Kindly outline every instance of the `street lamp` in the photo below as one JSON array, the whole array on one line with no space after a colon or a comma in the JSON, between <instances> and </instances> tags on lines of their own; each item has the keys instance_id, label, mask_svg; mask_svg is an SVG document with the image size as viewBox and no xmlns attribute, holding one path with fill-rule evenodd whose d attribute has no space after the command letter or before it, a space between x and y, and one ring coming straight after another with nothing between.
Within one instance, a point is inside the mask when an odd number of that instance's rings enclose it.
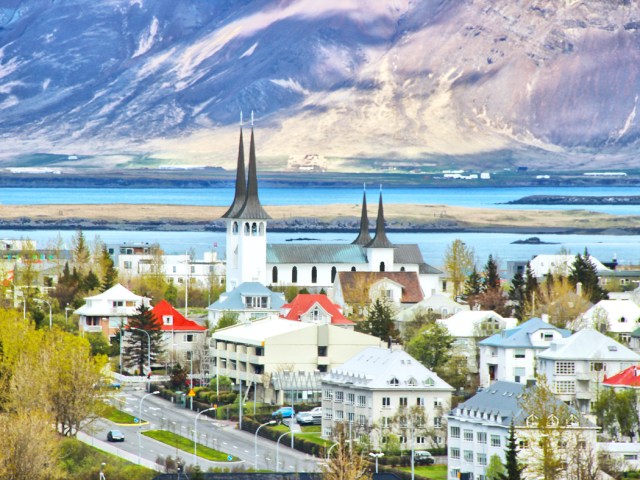
<instances>
[{"instance_id":1,"label":"street lamp","mask_svg":"<svg viewBox=\"0 0 640 480\"><path fill-rule=\"evenodd\" d=\"M157 391L153 391L155 392L148 393L144 395L143 396L140 401L139 408L139 414L138 418L139 422L138 437L138 465L140 465L141 445L141 439L142 417L142 405L145 398L151 395L157 395L161 392Z\"/></svg>"},{"instance_id":2,"label":"street lamp","mask_svg":"<svg viewBox=\"0 0 640 480\"><path fill-rule=\"evenodd\" d=\"M73 311L73 308L68 307L68 303L67 306L65 308L65 327L68 323L68 313L69 311Z\"/></svg>"},{"instance_id":3,"label":"street lamp","mask_svg":"<svg viewBox=\"0 0 640 480\"><path fill-rule=\"evenodd\" d=\"M35 298L33 299L39 302L46 303L49 307L49 321L50 331L52 328L52 307L51 303L47 300L43 299Z\"/></svg>"},{"instance_id":4,"label":"street lamp","mask_svg":"<svg viewBox=\"0 0 640 480\"><path fill-rule=\"evenodd\" d=\"M130 330L137 330L143 332L147 335L148 339L148 355L149 375L151 372L151 343L150 336L149 332L143 329L128 326L129 331ZM149 384L148 391L150 391L150 376L149 379Z\"/></svg>"},{"instance_id":5,"label":"street lamp","mask_svg":"<svg viewBox=\"0 0 640 480\"><path fill-rule=\"evenodd\" d=\"M333 448L340 444L338 443L340 442L336 442L328 449L327 454L327 461L330 457L330 454Z\"/></svg>"},{"instance_id":6,"label":"street lamp","mask_svg":"<svg viewBox=\"0 0 640 480\"><path fill-rule=\"evenodd\" d=\"M106 480L105 473L104 475L103 470L106 465L106 463L102 462L104 463L101 463L99 475L99 480Z\"/></svg>"},{"instance_id":7,"label":"street lamp","mask_svg":"<svg viewBox=\"0 0 640 480\"><path fill-rule=\"evenodd\" d=\"M197 442L198 438L197 433L197 422L200 415L206 412L217 409L214 407L210 407L212 408L209 408L199 412L196 416L194 422L194 465L197 466Z\"/></svg>"},{"instance_id":8,"label":"street lamp","mask_svg":"<svg viewBox=\"0 0 640 480\"><path fill-rule=\"evenodd\" d=\"M278 437L276 444L276 472L278 471L279 465L279 443L282 438L290 432L284 432L283 434Z\"/></svg>"},{"instance_id":9,"label":"street lamp","mask_svg":"<svg viewBox=\"0 0 640 480\"><path fill-rule=\"evenodd\" d=\"M254 438L254 443L255 463L255 467L257 470L258 466L258 450L257 443L258 433L261 428L268 425L273 425L277 423L274 419L270 421L265 423L258 426L255 433Z\"/></svg>"},{"instance_id":10,"label":"street lamp","mask_svg":"<svg viewBox=\"0 0 640 480\"><path fill-rule=\"evenodd\" d=\"M370 456L375 458L375 473L378 474L378 459L383 456L384 456L384 453L383 452L373 453L375 452L370 452L369 454Z\"/></svg>"}]
</instances>

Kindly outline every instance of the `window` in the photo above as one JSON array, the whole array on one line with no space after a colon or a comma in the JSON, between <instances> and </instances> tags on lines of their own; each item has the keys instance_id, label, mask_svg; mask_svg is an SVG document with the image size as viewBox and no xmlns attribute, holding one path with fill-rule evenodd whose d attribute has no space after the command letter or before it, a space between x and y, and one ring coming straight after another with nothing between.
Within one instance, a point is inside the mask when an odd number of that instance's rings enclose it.
<instances>
[{"instance_id":1,"label":"window","mask_svg":"<svg viewBox=\"0 0 640 480\"><path fill-rule=\"evenodd\" d=\"M521 449L525 449L529 448L529 440L525 439L521 439L523 440L519 440L519 448Z\"/></svg>"},{"instance_id":2,"label":"window","mask_svg":"<svg viewBox=\"0 0 640 480\"><path fill-rule=\"evenodd\" d=\"M422 436L417 436L415 440L416 440L416 444L421 445L426 444L426 437Z\"/></svg>"},{"instance_id":3,"label":"window","mask_svg":"<svg viewBox=\"0 0 640 480\"><path fill-rule=\"evenodd\" d=\"M459 459L460 457L460 449L458 448L452 447L450 450L450 454L451 458L455 459Z\"/></svg>"},{"instance_id":4,"label":"window","mask_svg":"<svg viewBox=\"0 0 640 480\"><path fill-rule=\"evenodd\" d=\"M334 400L337 403L342 403L344 399L344 392L340 391L336 391L335 393Z\"/></svg>"},{"instance_id":5,"label":"window","mask_svg":"<svg viewBox=\"0 0 640 480\"><path fill-rule=\"evenodd\" d=\"M416 405L424 407L425 405L425 401L424 397L417 397L416 401Z\"/></svg>"},{"instance_id":6,"label":"window","mask_svg":"<svg viewBox=\"0 0 640 480\"><path fill-rule=\"evenodd\" d=\"M327 420L332 420L333 418L333 411L330 409L326 409L325 407L324 412L324 418Z\"/></svg>"},{"instance_id":7,"label":"window","mask_svg":"<svg viewBox=\"0 0 640 480\"><path fill-rule=\"evenodd\" d=\"M623 457L625 461L637 461L638 459L638 455L636 454L624 454Z\"/></svg>"},{"instance_id":8,"label":"window","mask_svg":"<svg viewBox=\"0 0 640 480\"><path fill-rule=\"evenodd\" d=\"M278 270L277 266L274 266L272 269L272 283L277 283L278 281Z\"/></svg>"},{"instance_id":9,"label":"window","mask_svg":"<svg viewBox=\"0 0 640 480\"><path fill-rule=\"evenodd\" d=\"M434 406L435 408L442 407L442 399L438 398L435 398L434 401Z\"/></svg>"},{"instance_id":10,"label":"window","mask_svg":"<svg viewBox=\"0 0 640 480\"><path fill-rule=\"evenodd\" d=\"M478 453L477 456L477 460L478 464L483 465L487 465L487 455L483 453Z\"/></svg>"},{"instance_id":11,"label":"window","mask_svg":"<svg viewBox=\"0 0 640 480\"><path fill-rule=\"evenodd\" d=\"M416 379L412 377L408 380L407 384L408 386L415 387L417 384Z\"/></svg>"},{"instance_id":12,"label":"window","mask_svg":"<svg viewBox=\"0 0 640 480\"><path fill-rule=\"evenodd\" d=\"M562 380L553 382L554 388L554 392L557 394L575 394L575 381L568 381Z\"/></svg>"},{"instance_id":13,"label":"window","mask_svg":"<svg viewBox=\"0 0 640 480\"><path fill-rule=\"evenodd\" d=\"M347 417L347 419L349 423L353 423L355 419L355 414L352 412L348 412Z\"/></svg>"},{"instance_id":14,"label":"window","mask_svg":"<svg viewBox=\"0 0 640 480\"><path fill-rule=\"evenodd\" d=\"M590 370L591 372L595 372L606 371L606 363L600 362L591 362L590 365Z\"/></svg>"},{"instance_id":15,"label":"window","mask_svg":"<svg viewBox=\"0 0 640 480\"><path fill-rule=\"evenodd\" d=\"M526 369L523 367L517 367L515 368L514 369L514 382L519 383L520 383L524 380L525 374Z\"/></svg>"},{"instance_id":16,"label":"window","mask_svg":"<svg viewBox=\"0 0 640 480\"><path fill-rule=\"evenodd\" d=\"M352 405L355 403L355 394L353 393L347 393L346 400L345 404Z\"/></svg>"},{"instance_id":17,"label":"window","mask_svg":"<svg viewBox=\"0 0 640 480\"><path fill-rule=\"evenodd\" d=\"M425 386L430 387L434 386L435 385L435 381L430 377L428 377L424 382Z\"/></svg>"},{"instance_id":18,"label":"window","mask_svg":"<svg viewBox=\"0 0 640 480\"><path fill-rule=\"evenodd\" d=\"M456 479L460 478L459 476L460 472L460 469L456 468L452 468L450 472L450 477Z\"/></svg>"},{"instance_id":19,"label":"window","mask_svg":"<svg viewBox=\"0 0 640 480\"><path fill-rule=\"evenodd\" d=\"M124 261L124 269L130 270L131 268L132 270L132 262L130 261Z\"/></svg>"},{"instance_id":20,"label":"window","mask_svg":"<svg viewBox=\"0 0 640 480\"><path fill-rule=\"evenodd\" d=\"M246 308L268 308L268 296L245 296L245 302Z\"/></svg>"},{"instance_id":21,"label":"window","mask_svg":"<svg viewBox=\"0 0 640 480\"><path fill-rule=\"evenodd\" d=\"M630 341L631 338L629 334L622 333L618 336L620 343L622 343L627 345L631 342Z\"/></svg>"},{"instance_id":22,"label":"window","mask_svg":"<svg viewBox=\"0 0 640 480\"><path fill-rule=\"evenodd\" d=\"M336 410L335 413L335 417L336 421L342 421L344 418L344 412L341 410Z\"/></svg>"},{"instance_id":23,"label":"window","mask_svg":"<svg viewBox=\"0 0 640 480\"><path fill-rule=\"evenodd\" d=\"M178 267L174 266L172 268L172 273L177 273L177 268Z\"/></svg>"},{"instance_id":24,"label":"window","mask_svg":"<svg viewBox=\"0 0 640 480\"><path fill-rule=\"evenodd\" d=\"M326 346L318 346L318 356L327 356L327 351L328 347Z\"/></svg>"},{"instance_id":25,"label":"window","mask_svg":"<svg viewBox=\"0 0 640 480\"><path fill-rule=\"evenodd\" d=\"M163 318L163 324L166 325L172 325L173 323L173 316L171 315L164 315Z\"/></svg>"},{"instance_id":26,"label":"window","mask_svg":"<svg viewBox=\"0 0 640 480\"><path fill-rule=\"evenodd\" d=\"M464 441L471 442L473 442L473 432L474 431L465 429L463 432Z\"/></svg>"},{"instance_id":27,"label":"window","mask_svg":"<svg viewBox=\"0 0 640 480\"><path fill-rule=\"evenodd\" d=\"M394 386L399 386L400 384L399 380L395 377L394 377L389 380L389 385Z\"/></svg>"},{"instance_id":28,"label":"window","mask_svg":"<svg viewBox=\"0 0 640 480\"><path fill-rule=\"evenodd\" d=\"M490 438L491 443L489 444L493 447L500 447L501 445L501 437L498 435L491 435Z\"/></svg>"},{"instance_id":29,"label":"window","mask_svg":"<svg viewBox=\"0 0 640 480\"><path fill-rule=\"evenodd\" d=\"M337 274L337 270L335 266L333 266L331 270L331 283L333 283L335 282L335 278Z\"/></svg>"},{"instance_id":30,"label":"window","mask_svg":"<svg viewBox=\"0 0 640 480\"><path fill-rule=\"evenodd\" d=\"M450 434L451 438L460 438L460 427L456 426L451 426L450 429Z\"/></svg>"},{"instance_id":31,"label":"window","mask_svg":"<svg viewBox=\"0 0 640 480\"><path fill-rule=\"evenodd\" d=\"M324 400L332 400L333 398L333 391L329 389L325 389L327 390L324 390Z\"/></svg>"},{"instance_id":32,"label":"window","mask_svg":"<svg viewBox=\"0 0 640 480\"><path fill-rule=\"evenodd\" d=\"M194 334L185 334L184 337L184 342L187 343L192 343L194 340Z\"/></svg>"},{"instance_id":33,"label":"window","mask_svg":"<svg viewBox=\"0 0 640 480\"><path fill-rule=\"evenodd\" d=\"M442 426L442 418L440 417L434 417L433 420L433 426L436 428L441 428Z\"/></svg>"},{"instance_id":34,"label":"window","mask_svg":"<svg viewBox=\"0 0 640 480\"><path fill-rule=\"evenodd\" d=\"M399 402L400 407L407 407L408 405L408 398L406 397L400 397Z\"/></svg>"},{"instance_id":35,"label":"window","mask_svg":"<svg viewBox=\"0 0 640 480\"><path fill-rule=\"evenodd\" d=\"M524 349L515 349L514 354L514 358L525 358L526 356L526 350Z\"/></svg>"},{"instance_id":36,"label":"window","mask_svg":"<svg viewBox=\"0 0 640 480\"><path fill-rule=\"evenodd\" d=\"M407 437L403 435L401 435L400 434L399 439L400 444L406 444L407 442Z\"/></svg>"},{"instance_id":37,"label":"window","mask_svg":"<svg viewBox=\"0 0 640 480\"><path fill-rule=\"evenodd\" d=\"M575 375L575 362L563 361L555 361L555 375Z\"/></svg>"},{"instance_id":38,"label":"window","mask_svg":"<svg viewBox=\"0 0 640 480\"><path fill-rule=\"evenodd\" d=\"M324 427L323 431L325 437L331 438L332 434L332 427L328 426L329 427Z\"/></svg>"},{"instance_id":39,"label":"window","mask_svg":"<svg viewBox=\"0 0 640 480\"><path fill-rule=\"evenodd\" d=\"M233 222L232 227L232 233L237 234L239 229L238 224L237 222Z\"/></svg>"},{"instance_id":40,"label":"window","mask_svg":"<svg viewBox=\"0 0 640 480\"><path fill-rule=\"evenodd\" d=\"M487 442L487 433L485 432L477 432L476 436L477 442L477 443L482 444L486 444Z\"/></svg>"},{"instance_id":41,"label":"window","mask_svg":"<svg viewBox=\"0 0 640 480\"><path fill-rule=\"evenodd\" d=\"M358 395L357 400L358 403L356 404L360 407L362 407L366 406L366 396L362 395Z\"/></svg>"},{"instance_id":42,"label":"window","mask_svg":"<svg viewBox=\"0 0 640 480\"><path fill-rule=\"evenodd\" d=\"M383 397L382 400L382 406L385 407L389 407L391 406L390 397Z\"/></svg>"},{"instance_id":43,"label":"window","mask_svg":"<svg viewBox=\"0 0 640 480\"><path fill-rule=\"evenodd\" d=\"M384 262L380 262L379 272L380 270L380 272L384 272L385 270L385 264Z\"/></svg>"},{"instance_id":44,"label":"window","mask_svg":"<svg viewBox=\"0 0 640 480\"><path fill-rule=\"evenodd\" d=\"M386 427L385 428L390 426L391 422L390 423L391 418L389 417L381 417L381 423L382 427Z\"/></svg>"},{"instance_id":45,"label":"window","mask_svg":"<svg viewBox=\"0 0 640 480\"><path fill-rule=\"evenodd\" d=\"M469 463L473 463L473 459L474 455L473 456L473 451L467 450L465 450L464 453L464 461Z\"/></svg>"},{"instance_id":46,"label":"window","mask_svg":"<svg viewBox=\"0 0 640 480\"><path fill-rule=\"evenodd\" d=\"M311 271L311 283L315 284L316 282L317 284L317 268L314 266Z\"/></svg>"},{"instance_id":47,"label":"window","mask_svg":"<svg viewBox=\"0 0 640 480\"><path fill-rule=\"evenodd\" d=\"M297 283L298 279L298 274L297 267L294 266L292 269L292 283Z\"/></svg>"},{"instance_id":48,"label":"window","mask_svg":"<svg viewBox=\"0 0 640 480\"><path fill-rule=\"evenodd\" d=\"M542 339L546 341L552 341L553 339L553 333L547 333L541 332L540 337Z\"/></svg>"},{"instance_id":49,"label":"window","mask_svg":"<svg viewBox=\"0 0 640 480\"><path fill-rule=\"evenodd\" d=\"M362 426L365 426L367 423L367 417L364 415L359 415L358 418L358 424Z\"/></svg>"}]
</instances>

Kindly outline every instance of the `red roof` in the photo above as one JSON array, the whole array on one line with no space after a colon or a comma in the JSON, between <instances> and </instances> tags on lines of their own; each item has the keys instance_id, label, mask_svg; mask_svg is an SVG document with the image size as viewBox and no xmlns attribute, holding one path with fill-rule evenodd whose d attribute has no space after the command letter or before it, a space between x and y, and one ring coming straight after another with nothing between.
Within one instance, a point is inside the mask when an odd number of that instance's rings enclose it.
<instances>
[{"instance_id":1,"label":"red roof","mask_svg":"<svg viewBox=\"0 0 640 480\"><path fill-rule=\"evenodd\" d=\"M612 376L603 380L602 384L612 387L623 387L640 388L640 366L631 366L624 370L623 370Z\"/></svg>"},{"instance_id":2,"label":"red roof","mask_svg":"<svg viewBox=\"0 0 640 480\"><path fill-rule=\"evenodd\" d=\"M335 325L353 325L353 323L344 316L337 305L332 302L326 295L320 294L298 294L291 303L281 306L281 312L288 310L287 315L280 314L281 318L297 321L300 321L300 316L308 312L317 302L331 317L331 323Z\"/></svg>"},{"instance_id":3,"label":"red roof","mask_svg":"<svg viewBox=\"0 0 640 480\"><path fill-rule=\"evenodd\" d=\"M166 300L162 300L152 309L152 313L156 319L156 321L160 323L162 331L205 331L206 328L193 321L186 318L170 304ZM169 325L164 323L163 318L166 316L172 316L172 324Z\"/></svg>"}]
</instances>

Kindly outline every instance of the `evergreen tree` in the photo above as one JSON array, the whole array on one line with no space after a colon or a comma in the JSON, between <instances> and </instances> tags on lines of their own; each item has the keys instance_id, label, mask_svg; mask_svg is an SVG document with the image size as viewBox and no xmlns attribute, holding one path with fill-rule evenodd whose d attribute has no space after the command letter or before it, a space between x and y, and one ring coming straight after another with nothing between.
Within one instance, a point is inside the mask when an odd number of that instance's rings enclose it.
<instances>
[{"instance_id":1,"label":"evergreen tree","mask_svg":"<svg viewBox=\"0 0 640 480\"><path fill-rule=\"evenodd\" d=\"M524 311L522 313L524 317L528 317L527 312L531 312L535 311L535 304L540 295L539 289L539 285L537 279L534 274L532 269L530 263L528 262L526 267L524 279L524 302L526 306Z\"/></svg>"},{"instance_id":2,"label":"evergreen tree","mask_svg":"<svg viewBox=\"0 0 640 480\"><path fill-rule=\"evenodd\" d=\"M84 234L82 230L78 230L72 239L72 258L74 265L74 269L77 268L83 273L89 264L90 254L89 250Z\"/></svg>"},{"instance_id":3,"label":"evergreen tree","mask_svg":"<svg viewBox=\"0 0 640 480\"><path fill-rule=\"evenodd\" d=\"M479 272L474 267L465 282L464 295L465 299L479 295L482 291L482 278Z\"/></svg>"},{"instance_id":4,"label":"evergreen tree","mask_svg":"<svg viewBox=\"0 0 640 480\"><path fill-rule=\"evenodd\" d=\"M526 300L525 295L525 280L521 272L516 272L511 282L511 286L509 292L509 299L513 304L515 317L522 321L524 316Z\"/></svg>"},{"instance_id":5,"label":"evergreen tree","mask_svg":"<svg viewBox=\"0 0 640 480\"><path fill-rule=\"evenodd\" d=\"M170 281L165 290L164 297L164 299L168 302L173 305L177 305L178 295L178 290L173 281Z\"/></svg>"},{"instance_id":6,"label":"evergreen tree","mask_svg":"<svg viewBox=\"0 0 640 480\"><path fill-rule=\"evenodd\" d=\"M100 281L97 275L92 271L94 270L90 270L84 278L83 278L81 287L84 292L90 292L100 287Z\"/></svg>"},{"instance_id":7,"label":"evergreen tree","mask_svg":"<svg viewBox=\"0 0 640 480\"><path fill-rule=\"evenodd\" d=\"M447 327L435 321L430 321L413 336L406 344L406 351L426 367L432 370L438 370L446 364L452 357L452 352L451 348L455 339L449 332Z\"/></svg>"},{"instance_id":8,"label":"evergreen tree","mask_svg":"<svg viewBox=\"0 0 640 480\"><path fill-rule=\"evenodd\" d=\"M127 333L125 339L125 345L123 353L123 363L128 368L137 367L142 374L144 371L144 366L148 366L149 360L149 343L151 348L150 352L151 364L155 362L162 353L162 337L161 326L147 306L140 304L135 315L129 318L128 324L124 328Z\"/></svg>"},{"instance_id":9,"label":"evergreen tree","mask_svg":"<svg viewBox=\"0 0 640 480\"><path fill-rule=\"evenodd\" d=\"M498 271L498 266L491 253L488 258L487 262L484 268L484 283L483 281L484 290L496 289L500 289L500 277Z\"/></svg>"},{"instance_id":10,"label":"evergreen tree","mask_svg":"<svg viewBox=\"0 0 640 480\"><path fill-rule=\"evenodd\" d=\"M101 255L101 260L103 271L103 276L101 286L101 290L102 292L106 291L112 287L117 283L118 277L118 272L114 264L113 260L109 254L107 247L103 243Z\"/></svg>"},{"instance_id":11,"label":"evergreen tree","mask_svg":"<svg viewBox=\"0 0 640 480\"><path fill-rule=\"evenodd\" d=\"M394 311L389 303L378 298L374 302L369 308L367 318L356 325L356 329L361 332L369 334L377 337L384 341L391 339L395 340L399 339L399 333L394 324Z\"/></svg>"},{"instance_id":12,"label":"evergreen tree","mask_svg":"<svg viewBox=\"0 0 640 480\"><path fill-rule=\"evenodd\" d=\"M507 447L505 453L505 466L506 472L500 475L500 480L521 480L524 467L519 464L517 457L517 447L514 424L512 422L509 429L509 436L507 442Z\"/></svg>"},{"instance_id":13,"label":"evergreen tree","mask_svg":"<svg viewBox=\"0 0 640 480\"><path fill-rule=\"evenodd\" d=\"M587 249L585 247L584 255L577 254L570 270L569 279L574 288L579 282L582 286L583 296L589 299L593 304L608 298L607 292L600 286L596 268L592 261Z\"/></svg>"}]
</instances>

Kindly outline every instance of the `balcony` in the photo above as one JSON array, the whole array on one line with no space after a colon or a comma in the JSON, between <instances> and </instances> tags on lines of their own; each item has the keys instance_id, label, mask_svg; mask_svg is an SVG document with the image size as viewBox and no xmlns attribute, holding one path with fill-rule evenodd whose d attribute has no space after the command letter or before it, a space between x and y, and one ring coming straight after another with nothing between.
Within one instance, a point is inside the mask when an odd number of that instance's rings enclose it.
<instances>
[{"instance_id":1,"label":"balcony","mask_svg":"<svg viewBox=\"0 0 640 480\"><path fill-rule=\"evenodd\" d=\"M84 325L83 328L84 331L88 333L101 333L102 331L102 327L99 325Z\"/></svg>"},{"instance_id":2,"label":"balcony","mask_svg":"<svg viewBox=\"0 0 640 480\"><path fill-rule=\"evenodd\" d=\"M578 391L580 392L576 392L575 397L576 395L576 399L581 400L591 400L593 395L592 394L591 392L587 391Z\"/></svg>"}]
</instances>

